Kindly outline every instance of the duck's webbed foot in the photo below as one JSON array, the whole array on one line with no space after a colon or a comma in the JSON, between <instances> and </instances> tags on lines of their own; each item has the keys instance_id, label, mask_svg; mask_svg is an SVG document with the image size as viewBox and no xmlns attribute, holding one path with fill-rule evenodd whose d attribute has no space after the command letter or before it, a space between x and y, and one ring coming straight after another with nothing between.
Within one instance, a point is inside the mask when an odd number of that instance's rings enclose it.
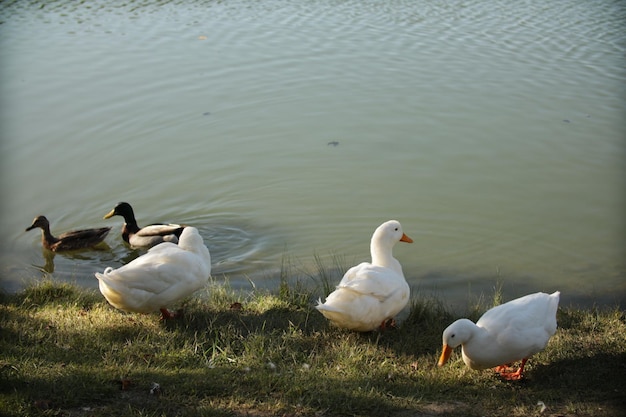
<instances>
[{"instance_id":1,"label":"duck's webbed foot","mask_svg":"<svg viewBox=\"0 0 626 417\"><path fill-rule=\"evenodd\" d=\"M501 374L512 373L516 371L517 370L511 366L514 364L510 363L509 364L505 364L495 367L494 370L496 373Z\"/></svg>"},{"instance_id":2,"label":"duck's webbed foot","mask_svg":"<svg viewBox=\"0 0 626 417\"><path fill-rule=\"evenodd\" d=\"M523 376L523 371L526 361L527 363L528 358L524 358L521 362L520 367L516 370L510 366L512 364L507 364L501 365L493 369L498 373L499 373L500 377L505 380L512 381L517 381L523 379L524 375Z\"/></svg>"}]
</instances>

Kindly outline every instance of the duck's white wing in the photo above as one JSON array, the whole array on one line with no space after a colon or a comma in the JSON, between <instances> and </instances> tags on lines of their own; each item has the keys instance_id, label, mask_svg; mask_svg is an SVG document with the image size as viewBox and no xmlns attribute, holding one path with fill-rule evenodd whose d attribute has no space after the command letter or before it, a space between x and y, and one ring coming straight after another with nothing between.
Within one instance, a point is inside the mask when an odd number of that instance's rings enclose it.
<instances>
[{"instance_id":1,"label":"duck's white wing","mask_svg":"<svg viewBox=\"0 0 626 417\"><path fill-rule=\"evenodd\" d=\"M544 325L550 316L552 306L549 295L544 293L536 293L527 295L492 308L481 317L476 324L477 326L495 330L499 330L505 326L520 329L537 325ZM554 319L554 326L556 329L556 320Z\"/></svg>"},{"instance_id":2,"label":"duck's white wing","mask_svg":"<svg viewBox=\"0 0 626 417\"><path fill-rule=\"evenodd\" d=\"M374 297L383 302L402 289L402 284L404 278L391 269L364 262L348 270L337 287L339 288Z\"/></svg>"},{"instance_id":3,"label":"duck's white wing","mask_svg":"<svg viewBox=\"0 0 626 417\"><path fill-rule=\"evenodd\" d=\"M189 279L193 279L207 269L205 264L201 260L198 255L181 249L177 245L170 243L163 243L152 248L144 255L112 272L123 280L127 286L140 289L147 289L158 293L163 289Z\"/></svg>"},{"instance_id":4,"label":"duck's white wing","mask_svg":"<svg viewBox=\"0 0 626 417\"><path fill-rule=\"evenodd\" d=\"M197 255L181 249L175 244L165 243L153 248L146 254L115 270L107 269L104 274L96 274L97 278L107 287L100 286L107 299L118 308L133 311L147 311L161 307L178 299L186 296L205 285L208 280L210 272L209 266Z\"/></svg>"},{"instance_id":5,"label":"duck's white wing","mask_svg":"<svg viewBox=\"0 0 626 417\"><path fill-rule=\"evenodd\" d=\"M536 352L544 348L550 338L556 331L557 326L556 317L556 310L558 306L558 296L553 296L543 293L535 293L511 301L493 308L483 315L476 324L488 330L499 346L513 350L522 350L524 355Z\"/></svg>"}]
</instances>

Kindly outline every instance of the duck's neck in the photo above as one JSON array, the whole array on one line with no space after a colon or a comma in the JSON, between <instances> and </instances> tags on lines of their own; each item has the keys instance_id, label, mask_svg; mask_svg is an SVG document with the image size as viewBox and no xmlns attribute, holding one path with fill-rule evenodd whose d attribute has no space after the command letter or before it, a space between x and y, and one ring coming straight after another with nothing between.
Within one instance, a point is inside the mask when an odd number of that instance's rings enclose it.
<instances>
[{"instance_id":1,"label":"duck's neck","mask_svg":"<svg viewBox=\"0 0 626 417\"><path fill-rule=\"evenodd\" d=\"M381 266L392 269L400 274L403 274L401 266L399 262L393 257L392 252L392 248L382 245L378 242L372 240L370 247L372 262L373 265Z\"/></svg>"},{"instance_id":2,"label":"duck's neck","mask_svg":"<svg viewBox=\"0 0 626 417\"><path fill-rule=\"evenodd\" d=\"M139 231L140 229L137 223L134 219L125 221L124 228L125 231L131 234L133 234Z\"/></svg>"},{"instance_id":3,"label":"duck's neck","mask_svg":"<svg viewBox=\"0 0 626 417\"><path fill-rule=\"evenodd\" d=\"M49 225L44 226L46 227L41 227L42 231L42 241L45 247L47 245L49 246L59 241L59 239L58 239L51 234L50 230Z\"/></svg>"},{"instance_id":4,"label":"duck's neck","mask_svg":"<svg viewBox=\"0 0 626 417\"><path fill-rule=\"evenodd\" d=\"M481 327L477 326L472 322L468 320L468 325L471 329L469 336L462 344L462 354L464 362L472 369L484 369L485 367L484 363L491 361L494 354L494 347L497 351L497 346L494 345L494 342L487 330Z\"/></svg>"},{"instance_id":5,"label":"duck's neck","mask_svg":"<svg viewBox=\"0 0 626 417\"><path fill-rule=\"evenodd\" d=\"M137 223L133 213L131 212L130 214L126 214L123 216L125 222L122 229L122 236L124 241L129 242L130 236L137 233L140 229Z\"/></svg>"}]
</instances>

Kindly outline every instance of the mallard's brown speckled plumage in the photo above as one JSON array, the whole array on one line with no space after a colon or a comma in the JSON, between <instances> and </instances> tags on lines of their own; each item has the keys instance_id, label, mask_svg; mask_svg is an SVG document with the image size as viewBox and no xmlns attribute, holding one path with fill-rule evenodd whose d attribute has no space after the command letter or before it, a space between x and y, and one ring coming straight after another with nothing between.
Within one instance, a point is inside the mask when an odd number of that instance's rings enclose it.
<instances>
[{"instance_id":1,"label":"mallard's brown speckled plumage","mask_svg":"<svg viewBox=\"0 0 626 417\"><path fill-rule=\"evenodd\" d=\"M28 231L38 227L42 229L42 243L45 248L55 252L90 248L97 245L102 242L112 228L109 227L86 229L70 231L62 234L57 237L53 236L50 231L49 220L44 216L40 215L34 219L32 224L25 230Z\"/></svg>"}]
</instances>

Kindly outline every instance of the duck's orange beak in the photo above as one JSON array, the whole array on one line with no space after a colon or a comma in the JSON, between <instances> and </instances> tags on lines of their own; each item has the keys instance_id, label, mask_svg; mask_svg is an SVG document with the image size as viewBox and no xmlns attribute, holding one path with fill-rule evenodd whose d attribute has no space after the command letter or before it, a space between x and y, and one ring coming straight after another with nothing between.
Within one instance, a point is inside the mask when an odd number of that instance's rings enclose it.
<instances>
[{"instance_id":1,"label":"duck's orange beak","mask_svg":"<svg viewBox=\"0 0 626 417\"><path fill-rule=\"evenodd\" d=\"M408 243L413 243L413 240L405 234L403 232L403 235L400 240L400 241Z\"/></svg>"},{"instance_id":2,"label":"duck's orange beak","mask_svg":"<svg viewBox=\"0 0 626 417\"><path fill-rule=\"evenodd\" d=\"M444 365L448 360L452 352L452 348L451 348L446 344L443 345L443 350L438 362L438 366L440 367Z\"/></svg>"}]
</instances>

